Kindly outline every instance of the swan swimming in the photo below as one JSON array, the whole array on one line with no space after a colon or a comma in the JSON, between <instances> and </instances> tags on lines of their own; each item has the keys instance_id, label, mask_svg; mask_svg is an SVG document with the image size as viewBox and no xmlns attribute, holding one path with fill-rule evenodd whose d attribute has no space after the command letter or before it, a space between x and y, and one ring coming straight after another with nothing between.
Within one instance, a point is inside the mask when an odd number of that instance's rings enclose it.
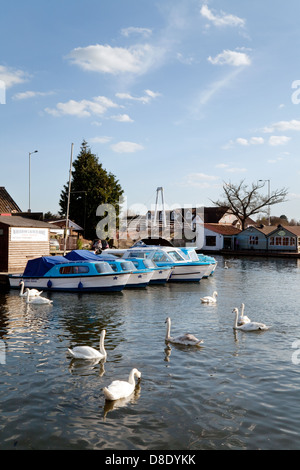
<instances>
[{"instance_id":1,"label":"swan swimming","mask_svg":"<svg viewBox=\"0 0 300 470\"><path fill-rule=\"evenodd\" d=\"M89 346L77 346L72 349L68 349L68 351L73 358L82 359L99 359L106 358L107 354L105 349L104 346L104 340L106 332L105 328L100 333L99 351Z\"/></svg>"},{"instance_id":2,"label":"swan swimming","mask_svg":"<svg viewBox=\"0 0 300 470\"><path fill-rule=\"evenodd\" d=\"M248 331L252 331L267 330L269 329L269 327L262 323L254 322L245 323L245 324L238 326L238 317L239 313L237 308L236 307L233 311L234 314L235 312L235 318L234 327L232 327L236 330Z\"/></svg>"},{"instance_id":3,"label":"swan swimming","mask_svg":"<svg viewBox=\"0 0 300 470\"><path fill-rule=\"evenodd\" d=\"M248 316L244 315L244 310L245 306L243 302L241 305L241 313L238 319L238 326L240 326L246 323L250 323L251 321Z\"/></svg>"},{"instance_id":4,"label":"swan swimming","mask_svg":"<svg viewBox=\"0 0 300 470\"><path fill-rule=\"evenodd\" d=\"M121 398L125 398L132 394L135 388L135 375L139 380L141 377L141 372L134 368L130 372L128 381L114 380L108 387L104 387L103 390L106 400L111 400L109 401L117 400Z\"/></svg>"},{"instance_id":5,"label":"swan swimming","mask_svg":"<svg viewBox=\"0 0 300 470\"><path fill-rule=\"evenodd\" d=\"M189 345L191 346L195 345L199 345L204 342L202 341L204 340L200 340L193 335L188 333L177 337L171 337L170 334L171 325L171 321L170 317L167 317L165 323L167 323L167 330L165 340L168 342L175 344Z\"/></svg>"},{"instance_id":6,"label":"swan swimming","mask_svg":"<svg viewBox=\"0 0 300 470\"><path fill-rule=\"evenodd\" d=\"M29 290L30 289L26 289L26 303L29 304L52 304L53 302L53 301L41 296L31 296Z\"/></svg>"},{"instance_id":7,"label":"swan swimming","mask_svg":"<svg viewBox=\"0 0 300 470\"><path fill-rule=\"evenodd\" d=\"M215 290L212 295L213 296L206 296L200 299L202 302L203 303L216 303L217 299L216 298L218 294Z\"/></svg>"},{"instance_id":8,"label":"swan swimming","mask_svg":"<svg viewBox=\"0 0 300 470\"><path fill-rule=\"evenodd\" d=\"M20 284L21 288L19 296L20 295L22 297L26 297L27 295L27 290L29 291L29 295L32 296L39 296L44 291L40 291L36 289L27 289L24 293L24 288L25 286L24 281L21 281Z\"/></svg>"}]
</instances>

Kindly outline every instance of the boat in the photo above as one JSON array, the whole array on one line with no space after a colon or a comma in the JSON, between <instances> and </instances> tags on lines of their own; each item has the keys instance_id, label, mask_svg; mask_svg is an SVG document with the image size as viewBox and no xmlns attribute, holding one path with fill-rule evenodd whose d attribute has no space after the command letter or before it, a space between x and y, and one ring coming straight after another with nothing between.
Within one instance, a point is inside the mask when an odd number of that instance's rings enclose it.
<instances>
[{"instance_id":1,"label":"boat","mask_svg":"<svg viewBox=\"0 0 300 470\"><path fill-rule=\"evenodd\" d=\"M126 284L126 288L142 288L147 287L153 274L152 270L144 267L139 270L129 261L117 258L117 257L111 254L105 253L98 255L88 250L73 250L65 256L70 260L89 260L95 262L100 261L108 263L114 272L118 274L123 273L129 273L130 275L128 280Z\"/></svg>"},{"instance_id":2,"label":"boat","mask_svg":"<svg viewBox=\"0 0 300 470\"><path fill-rule=\"evenodd\" d=\"M206 274L209 263L208 261L200 261L199 259L194 261L184 258L183 254L179 248L171 246L148 245L144 247L142 244L139 246L132 247L126 250L123 256L129 259L134 258L146 258L154 261L158 267L170 266L173 268L168 282L199 282Z\"/></svg>"},{"instance_id":3,"label":"boat","mask_svg":"<svg viewBox=\"0 0 300 470\"><path fill-rule=\"evenodd\" d=\"M195 248L193 247L181 247L180 250L182 251L185 258L192 261L198 261L208 263L207 267L207 271L203 277L206 278L212 275L215 270L217 265L217 261L213 257L202 254L197 253Z\"/></svg>"},{"instance_id":4,"label":"boat","mask_svg":"<svg viewBox=\"0 0 300 470\"><path fill-rule=\"evenodd\" d=\"M150 259L136 257L136 258L131 257L127 259L129 259L137 269L143 269L147 268L152 270L153 274L150 280L150 284L166 284L170 277L173 269L173 267L169 265L159 267ZM128 258L123 258L126 259Z\"/></svg>"},{"instance_id":5,"label":"boat","mask_svg":"<svg viewBox=\"0 0 300 470\"><path fill-rule=\"evenodd\" d=\"M9 274L10 288L19 288L20 282L23 281L26 288L34 288L46 291L85 292L111 292L122 291L126 285L130 276L130 272L115 273L108 263L100 260L96 261L90 260L70 260L63 256L46 256L37 258L28 261L23 274Z\"/></svg>"}]
</instances>

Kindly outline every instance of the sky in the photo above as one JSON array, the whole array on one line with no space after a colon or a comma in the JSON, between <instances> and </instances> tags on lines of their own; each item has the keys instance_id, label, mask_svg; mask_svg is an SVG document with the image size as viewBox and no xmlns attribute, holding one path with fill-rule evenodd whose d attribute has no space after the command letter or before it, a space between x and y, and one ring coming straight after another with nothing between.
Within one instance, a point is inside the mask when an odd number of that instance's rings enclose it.
<instances>
[{"instance_id":1,"label":"sky","mask_svg":"<svg viewBox=\"0 0 300 470\"><path fill-rule=\"evenodd\" d=\"M271 207L271 214L300 220L300 61L299 0L243 0L58 0L12 0L2 2L0 14L0 186L4 186L23 211L29 208L29 189L31 211L58 213L60 193L68 181L72 146L74 161L79 153L82 142L86 141L105 169L114 174L123 188L127 209L140 213L154 207L157 187L163 187L166 207L212 206L214 201L221 198L223 183L239 183L242 179L248 186L262 179L262 194L284 188L288 189L287 201ZM31 164L29 186L29 160Z\"/></svg>"}]
</instances>

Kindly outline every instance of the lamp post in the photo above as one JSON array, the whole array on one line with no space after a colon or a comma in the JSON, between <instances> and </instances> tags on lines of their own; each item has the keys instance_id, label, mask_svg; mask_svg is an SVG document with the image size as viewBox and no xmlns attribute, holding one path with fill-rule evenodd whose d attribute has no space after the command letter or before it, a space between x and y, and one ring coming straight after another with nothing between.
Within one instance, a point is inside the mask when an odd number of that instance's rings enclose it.
<instances>
[{"instance_id":1,"label":"lamp post","mask_svg":"<svg viewBox=\"0 0 300 470\"><path fill-rule=\"evenodd\" d=\"M266 179L268 180L259 180L259 182L268 182L268 199L270 199L270 179ZM268 223L269 227L271 225L270 220L270 204L268 204Z\"/></svg>"},{"instance_id":2,"label":"lamp post","mask_svg":"<svg viewBox=\"0 0 300 470\"><path fill-rule=\"evenodd\" d=\"M31 170L31 156L33 153L37 153L39 151L37 150L36 150L32 152L29 152L29 207L28 212L31 212L30 203L30 190L31 186L30 186Z\"/></svg>"}]
</instances>

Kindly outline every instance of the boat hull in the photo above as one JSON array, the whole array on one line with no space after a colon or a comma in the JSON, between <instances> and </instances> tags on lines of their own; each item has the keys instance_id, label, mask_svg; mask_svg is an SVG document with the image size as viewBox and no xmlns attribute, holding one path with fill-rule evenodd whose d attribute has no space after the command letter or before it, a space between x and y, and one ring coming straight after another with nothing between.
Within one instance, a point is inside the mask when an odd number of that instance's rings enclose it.
<instances>
[{"instance_id":1,"label":"boat hull","mask_svg":"<svg viewBox=\"0 0 300 470\"><path fill-rule=\"evenodd\" d=\"M117 273L119 274L92 276L75 276L63 277L65 278L47 276L39 278L37 277L28 278L21 276L13 275L9 277L10 285L11 288L20 289L20 282L23 281L25 289L28 288L35 288L39 290L48 291L80 292L115 292L122 291L125 287L129 279L130 275L129 273Z\"/></svg>"}]
</instances>

